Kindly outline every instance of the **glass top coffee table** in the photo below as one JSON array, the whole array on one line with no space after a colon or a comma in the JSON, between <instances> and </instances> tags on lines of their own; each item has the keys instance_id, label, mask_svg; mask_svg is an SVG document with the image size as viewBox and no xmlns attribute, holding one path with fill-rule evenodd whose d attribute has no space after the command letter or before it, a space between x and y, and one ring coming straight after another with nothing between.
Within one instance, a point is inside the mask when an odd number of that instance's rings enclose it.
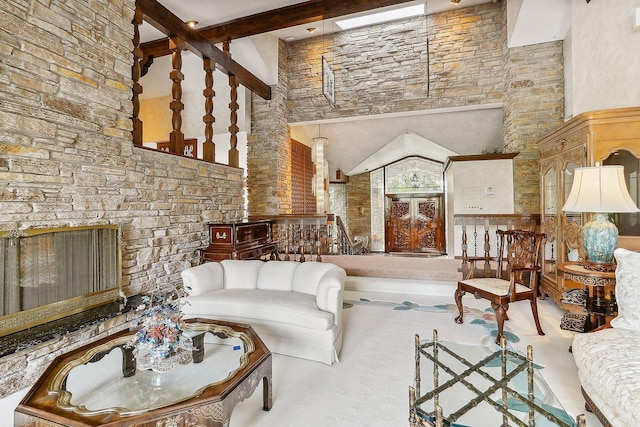
<instances>
[{"instance_id":1,"label":"glass top coffee table","mask_svg":"<svg viewBox=\"0 0 640 427\"><path fill-rule=\"evenodd\" d=\"M236 404L248 398L262 380L263 386L263 410L269 410L272 405L272 356L262 341L249 325L203 319L189 319L186 330L193 338L196 349L188 356L191 361L181 364L168 372L155 372L150 369L137 369L129 344L136 331L125 331L57 357L17 407L14 416L15 426L130 426L171 426L175 425L228 426L232 411Z\"/></svg>"},{"instance_id":2,"label":"glass top coffee table","mask_svg":"<svg viewBox=\"0 0 640 427\"><path fill-rule=\"evenodd\" d=\"M419 335L415 335L415 386L409 388L410 412L410 423L411 427L434 426L468 427L485 426L520 426L524 427L559 426L565 427L584 426L585 422L583 414L574 421L562 407L533 362L532 349L529 345L527 356L506 348L505 339L497 349L488 346L439 341L435 329L433 339L420 341Z\"/></svg>"}]
</instances>

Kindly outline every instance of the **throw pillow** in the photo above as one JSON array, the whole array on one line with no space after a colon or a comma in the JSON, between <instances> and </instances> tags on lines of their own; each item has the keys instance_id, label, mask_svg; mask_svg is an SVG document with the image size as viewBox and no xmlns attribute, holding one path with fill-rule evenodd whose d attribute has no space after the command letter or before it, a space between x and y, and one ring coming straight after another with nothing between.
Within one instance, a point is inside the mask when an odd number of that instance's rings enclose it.
<instances>
[{"instance_id":1,"label":"throw pillow","mask_svg":"<svg viewBox=\"0 0 640 427\"><path fill-rule=\"evenodd\" d=\"M617 262L616 273L616 297L618 308L618 316L611 320L611 327L622 329L640 330L640 253L618 248L614 253Z\"/></svg>"}]
</instances>

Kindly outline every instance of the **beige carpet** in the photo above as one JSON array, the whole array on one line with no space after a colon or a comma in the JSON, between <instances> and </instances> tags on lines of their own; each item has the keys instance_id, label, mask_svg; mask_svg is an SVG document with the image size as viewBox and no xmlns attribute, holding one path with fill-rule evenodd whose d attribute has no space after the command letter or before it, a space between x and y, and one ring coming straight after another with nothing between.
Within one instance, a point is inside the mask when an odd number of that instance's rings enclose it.
<instances>
[{"instance_id":1,"label":"beige carpet","mask_svg":"<svg viewBox=\"0 0 640 427\"><path fill-rule=\"evenodd\" d=\"M414 383L414 333L428 339L436 328L442 340L492 345L491 333L495 328L495 316L487 311L487 302L468 296L464 302L469 311L466 324L456 325L452 297L351 292L345 292L345 301L349 303L344 311L344 342L339 362L332 366L280 355L274 355L274 406L270 412L261 411L261 389L246 401L238 405L232 414L231 427L383 427L408 426L408 387ZM514 348L524 352L528 343L534 346L534 360L543 366L542 374L571 417L584 413L584 403L580 391L575 364L568 348L575 333L561 330L558 325L562 313L551 300L541 301L539 307L542 325L547 335L538 336L532 321L529 304L512 304L507 330ZM602 426L592 414L587 414L587 427ZM473 427L495 427L478 420ZM548 426L542 419L539 425Z\"/></svg>"},{"instance_id":2,"label":"beige carpet","mask_svg":"<svg viewBox=\"0 0 640 427\"><path fill-rule=\"evenodd\" d=\"M414 333L428 339L436 328L442 340L492 345L491 335L495 330L495 316L487 308L487 302L468 296L463 300L468 311L465 324L459 325L454 323L455 311L452 296L408 295L345 291L344 328L344 341L339 362L331 366L320 363L276 354L273 360L274 406L270 412L261 411L261 388L233 411L230 427L385 427L408 426L408 387L414 382ZM584 412L584 404L580 391L576 368L572 356L567 350L575 333L558 328L562 314L551 299L539 302L541 322L546 335L541 337L535 332L528 303L512 303L505 331L515 349L523 352L528 344L534 345L534 361L544 366L542 374L571 417ZM23 390L8 398L0 401L0 426L11 427L12 411L27 390ZM587 414L587 427L602 426L592 414ZM479 420L474 427L492 427Z\"/></svg>"},{"instance_id":3,"label":"beige carpet","mask_svg":"<svg viewBox=\"0 0 640 427\"><path fill-rule=\"evenodd\" d=\"M367 277L424 280L451 281L459 281L462 275L458 270L461 266L461 260L457 259L410 256L402 256L378 254L369 255L328 255L322 256L323 262L333 263L345 269L348 276L357 277Z\"/></svg>"}]
</instances>

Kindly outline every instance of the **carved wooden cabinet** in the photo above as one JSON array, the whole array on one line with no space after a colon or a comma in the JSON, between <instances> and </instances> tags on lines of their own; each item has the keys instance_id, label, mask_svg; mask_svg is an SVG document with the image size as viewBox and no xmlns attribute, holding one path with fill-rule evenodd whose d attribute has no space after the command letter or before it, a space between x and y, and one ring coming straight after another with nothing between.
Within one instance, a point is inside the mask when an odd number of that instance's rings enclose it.
<instances>
[{"instance_id":1,"label":"carved wooden cabinet","mask_svg":"<svg viewBox=\"0 0 640 427\"><path fill-rule=\"evenodd\" d=\"M565 213L562 208L570 192L573 181L573 172L577 167L593 166L597 163L614 164L611 160L622 151L628 151L633 158L640 159L640 108L624 108L583 113L573 118L538 142L540 152L541 196L541 230L547 234L548 239L543 251L541 287L543 293L552 297L561 308L577 316L584 316L584 299L581 292L582 286L567 279L556 269L559 263L585 260L580 238L581 225L589 221L589 214ZM637 168L635 172L625 166L625 173L635 184L631 186L634 200L638 201ZM620 236L619 246L635 249L638 236Z\"/></svg>"},{"instance_id":2,"label":"carved wooden cabinet","mask_svg":"<svg viewBox=\"0 0 640 427\"><path fill-rule=\"evenodd\" d=\"M208 223L209 233L209 246L201 251L201 262L212 261L220 261L226 259L238 259L242 260L253 259L260 259L272 253L276 248L276 244L272 238L272 221L268 220L262 220L260 221L242 221L223 223Z\"/></svg>"}]
</instances>

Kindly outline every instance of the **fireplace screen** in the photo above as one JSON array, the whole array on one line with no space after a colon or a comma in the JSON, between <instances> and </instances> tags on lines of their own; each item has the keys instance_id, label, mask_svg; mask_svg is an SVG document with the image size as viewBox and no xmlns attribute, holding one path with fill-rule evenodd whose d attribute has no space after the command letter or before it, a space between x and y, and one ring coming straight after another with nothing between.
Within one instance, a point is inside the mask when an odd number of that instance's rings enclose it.
<instances>
[{"instance_id":1,"label":"fireplace screen","mask_svg":"<svg viewBox=\"0 0 640 427\"><path fill-rule=\"evenodd\" d=\"M9 233L0 238L0 317L1 335L55 319L104 303L116 300L119 296L121 277L121 263L119 230L117 226L97 226Z\"/></svg>"}]
</instances>

